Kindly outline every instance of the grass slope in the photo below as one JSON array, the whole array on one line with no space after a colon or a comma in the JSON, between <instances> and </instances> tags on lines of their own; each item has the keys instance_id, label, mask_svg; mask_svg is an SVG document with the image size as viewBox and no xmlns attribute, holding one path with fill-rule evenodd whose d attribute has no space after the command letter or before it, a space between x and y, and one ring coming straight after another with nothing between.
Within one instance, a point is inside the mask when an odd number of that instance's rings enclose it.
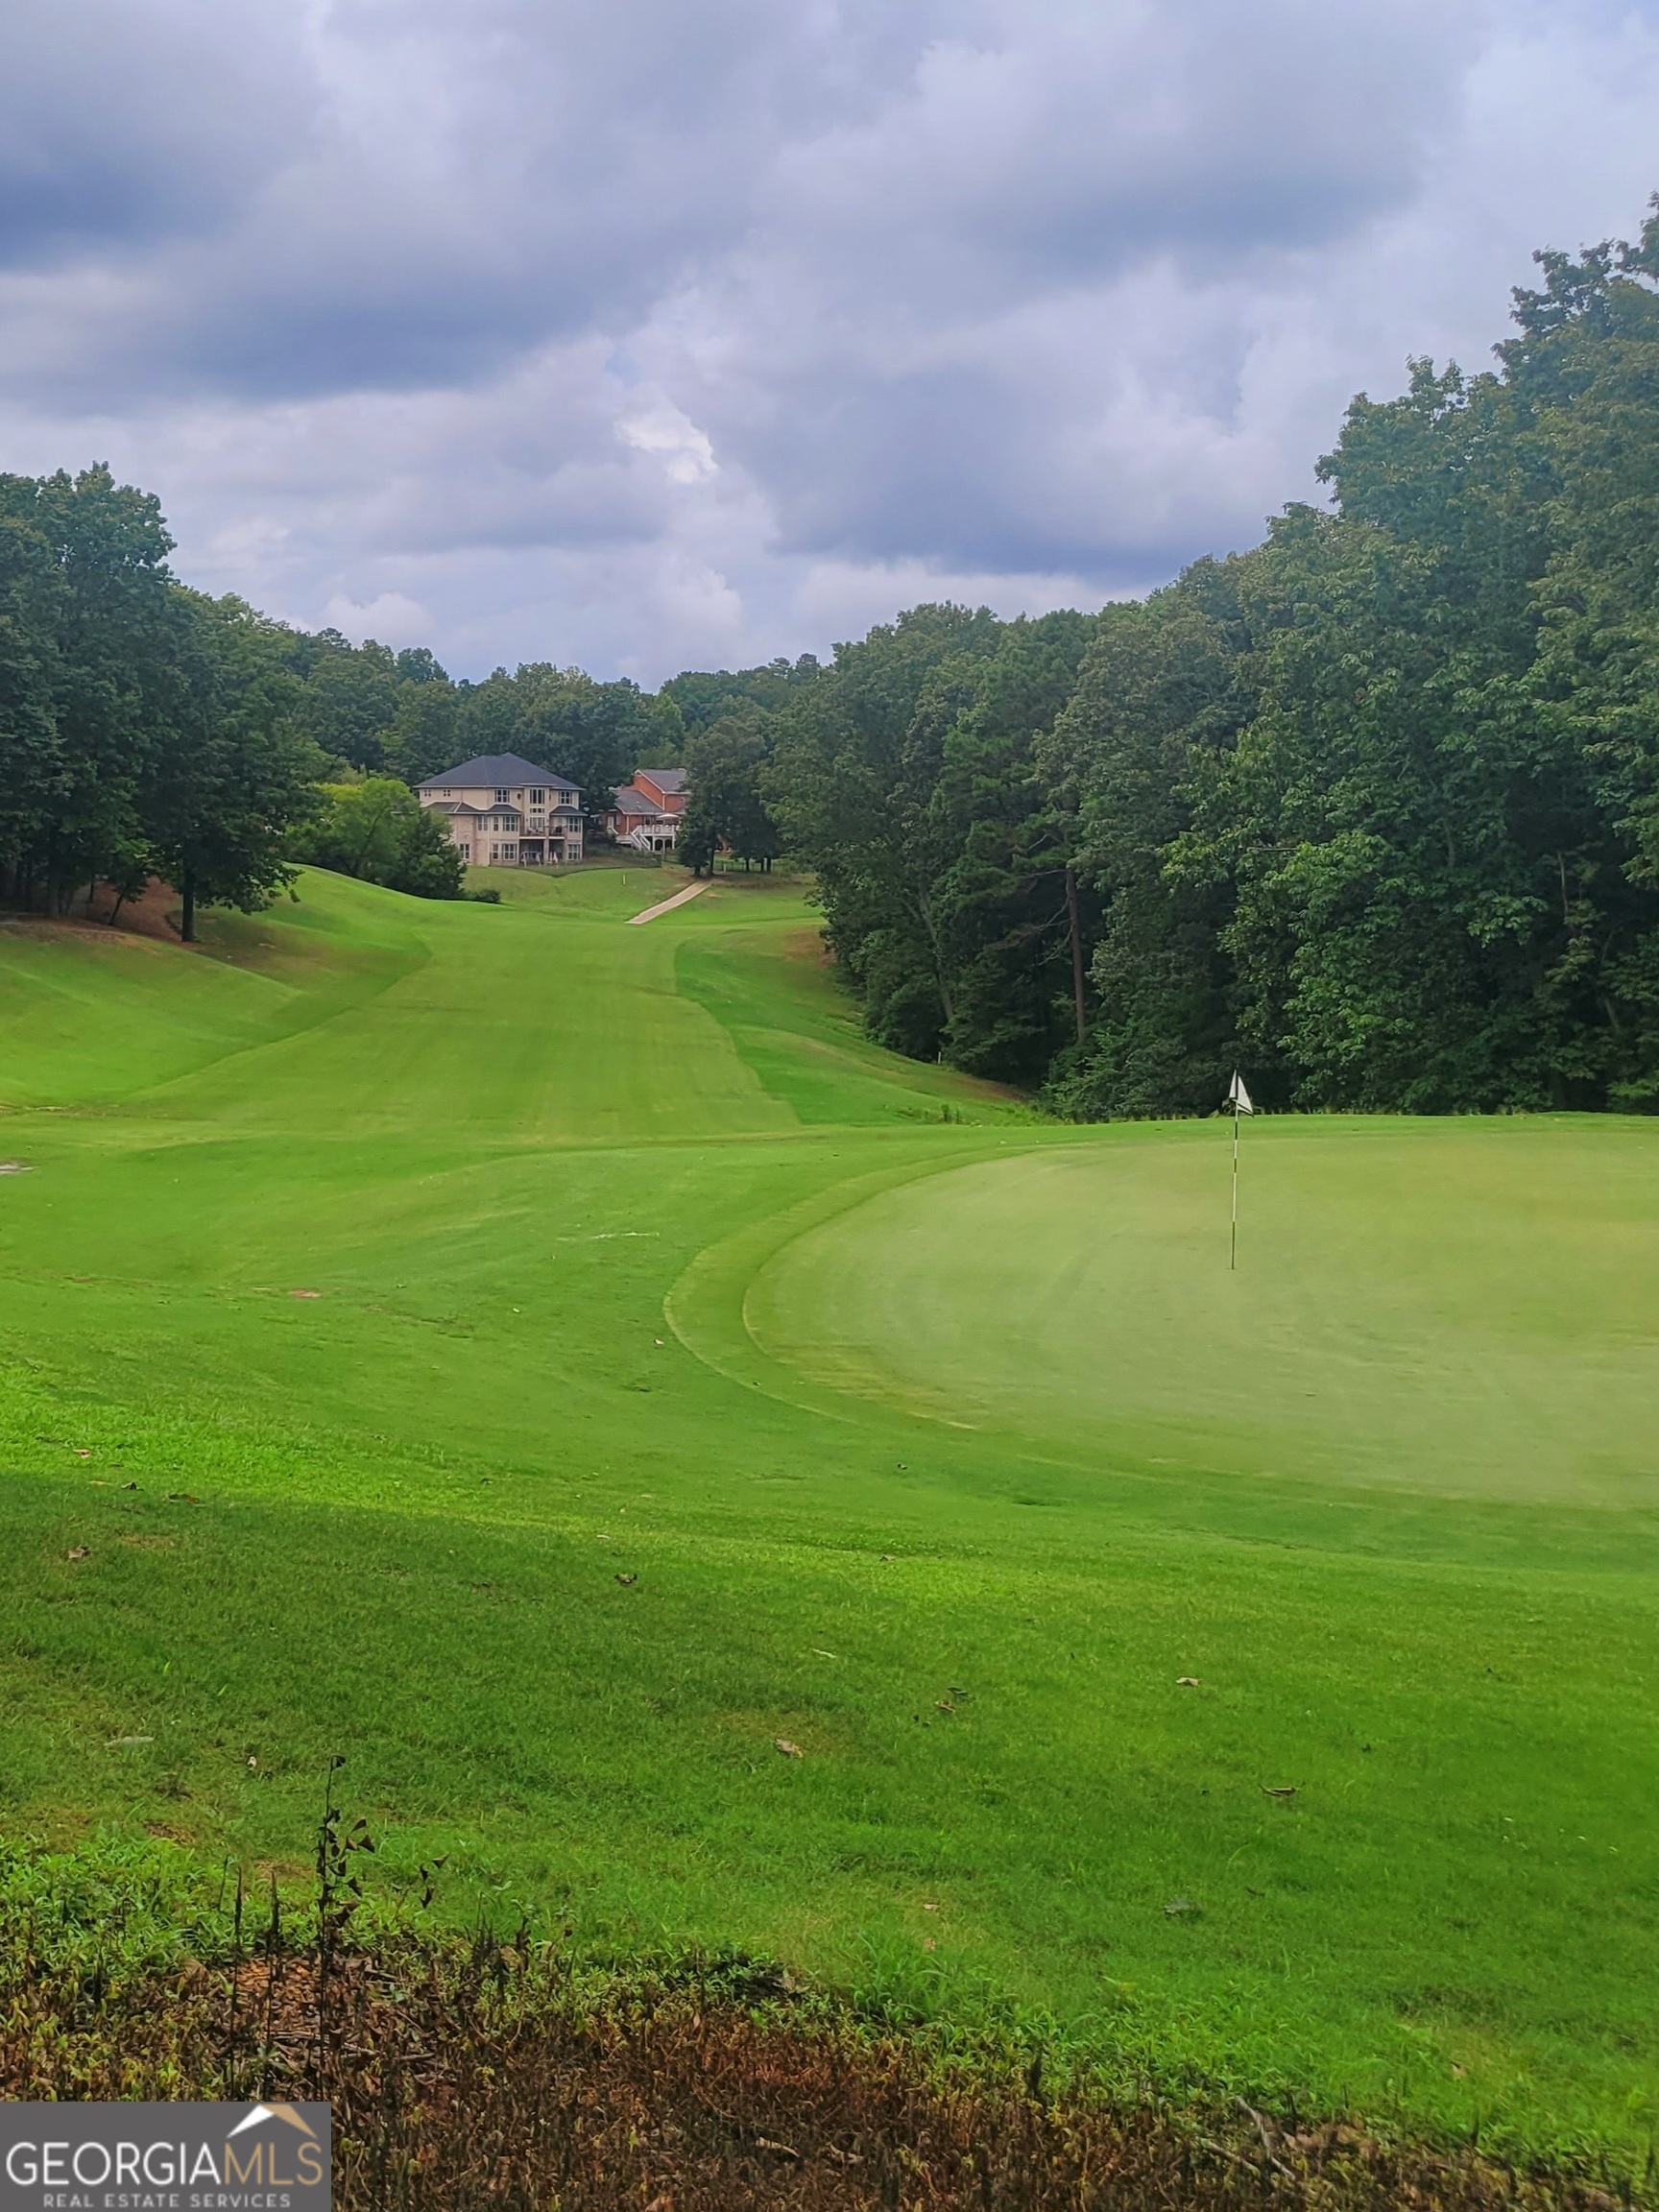
<instances>
[{"instance_id":1,"label":"grass slope","mask_svg":"<svg viewBox=\"0 0 1659 2212\"><path fill-rule=\"evenodd\" d=\"M1243 1267L1225 1273L1225 1136L1214 1127L1059 1130L984 1088L881 1054L859 1036L788 885L733 879L642 930L624 926L663 878L600 868L514 882L502 908L428 906L313 873L298 904L215 927L202 953L20 925L0 935L0 1149L31 1170L0 1179L5 1826L60 1841L104 1821L301 1868L325 1758L339 1749L393 1884L445 1849L450 1911L530 1911L611 1957L688 1939L768 1950L878 2003L971 2025L1020 2019L1118 2071L1340 2103L1537 2147L1599 2141L1639 2158L1655 2120L1654 1382L1659 1132L1650 1122L1263 1123L1247 1131Z\"/></svg>"}]
</instances>

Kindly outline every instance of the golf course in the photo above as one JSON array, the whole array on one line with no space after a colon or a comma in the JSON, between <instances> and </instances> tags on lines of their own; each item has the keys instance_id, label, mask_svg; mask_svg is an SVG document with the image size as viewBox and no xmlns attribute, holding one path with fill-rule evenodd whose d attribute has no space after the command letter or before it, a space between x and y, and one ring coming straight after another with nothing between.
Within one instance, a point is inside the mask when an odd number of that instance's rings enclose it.
<instances>
[{"instance_id":1,"label":"golf course","mask_svg":"<svg viewBox=\"0 0 1659 2212\"><path fill-rule=\"evenodd\" d=\"M1129 2089L1248 2098L1640 2170L1659 2122L1659 1121L1630 1116L1258 1117L1241 1129L1238 1267L1230 1270L1231 1120L1062 1124L1002 1090L883 1051L863 1035L799 882L736 873L637 927L683 874L602 863L556 875L497 871L503 903L422 901L312 869L266 913L205 916L199 947L84 924L0 922L0 1184L4 1834L66 1853L119 1836L303 1883L327 1764L377 1841L373 1884L396 1901L441 1857L434 1914L530 1930L599 1963L740 1949L892 2020L1011 2037Z\"/></svg>"}]
</instances>

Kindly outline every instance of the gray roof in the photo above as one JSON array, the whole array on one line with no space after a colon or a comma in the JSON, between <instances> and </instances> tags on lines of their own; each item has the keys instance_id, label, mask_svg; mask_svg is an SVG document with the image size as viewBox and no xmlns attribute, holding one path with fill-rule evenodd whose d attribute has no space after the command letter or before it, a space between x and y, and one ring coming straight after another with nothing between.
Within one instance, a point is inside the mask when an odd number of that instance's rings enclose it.
<instances>
[{"instance_id":1,"label":"gray roof","mask_svg":"<svg viewBox=\"0 0 1659 2212\"><path fill-rule=\"evenodd\" d=\"M547 786L569 792L578 792L580 787L544 767L538 766L516 755L478 757L422 781L419 788L424 792L458 786L511 788L528 785Z\"/></svg>"},{"instance_id":2,"label":"gray roof","mask_svg":"<svg viewBox=\"0 0 1659 2212\"><path fill-rule=\"evenodd\" d=\"M682 768L645 768L636 770L636 778L642 774L648 776L658 788L667 795L679 794L687 788L687 772Z\"/></svg>"},{"instance_id":3,"label":"gray roof","mask_svg":"<svg viewBox=\"0 0 1659 2212\"><path fill-rule=\"evenodd\" d=\"M614 810L620 813L642 817L654 816L662 811L656 804L631 784L613 789L613 802Z\"/></svg>"}]
</instances>

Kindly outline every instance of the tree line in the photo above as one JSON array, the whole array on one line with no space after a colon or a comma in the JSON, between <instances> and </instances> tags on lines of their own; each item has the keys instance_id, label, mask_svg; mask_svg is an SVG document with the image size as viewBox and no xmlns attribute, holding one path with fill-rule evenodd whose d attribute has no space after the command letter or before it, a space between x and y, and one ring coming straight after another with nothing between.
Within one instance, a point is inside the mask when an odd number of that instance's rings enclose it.
<instances>
[{"instance_id":1,"label":"tree line","mask_svg":"<svg viewBox=\"0 0 1659 2212\"><path fill-rule=\"evenodd\" d=\"M518 752L578 783L595 810L641 761L678 759L687 724L673 697L540 662L457 685L423 647L396 652L372 640L356 647L335 630L307 633L267 618L235 597L216 599L184 587L166 565L173 544L156 500L95 466L76 475L0 475L0 902L59 914L102 882L123 902L158 876L180 892L181 935L193 939L201 905L260 906L308 861L423 896L460 897L465 870L439 819L421 810L412 788L422 779L477 753Z\"/></svg>"},{"instance_id":2,"label":"tree line","mask_svg":"<svg viewBox=\"0 0 1659 2212\"><path fill-rule=\"evenodd\" d=\"M352 643L334 629L310 634L265 617L237 598L215 599L183 586L166 566L173 545L156 500L95 466L75 476L0 476L0 902L59 914L101 883L113 887L115 912L155 875L178 888L186 939L203 904L257 908L310 862L423 897L461 897L466 871L440 817L421 809L414 790L423 779L474 755L517 753L581 786L592 836L613 790L642 765L688 765L696 792L685 845L703 868L722 847L769 865L779 844L757 782L770 748L763 718L818 670L811 658L746 671L687 672L650 695L627 678L607 683L548 661L497 669L481 682L453 681L428 649Z\"/></svg>"},{"instance_id":3,"label":"tree line","mask_svg":"<svg viewBox=\"0 0 1659 2212\"><path fill-rule=\"evenodd\" d=\"M15 904L63 911L77 889L106 880L121 898L133 896L154 872L179 887L187 937L201 901L256 904L285 878L287 834L312 810L319 757L293 721L279 629L235 599L212 600L175 582L164 565L171 543L155 498L116 484L106 468L71 476L0 476L0 894Z\"/></svg>"},{"instance_id":4,"label":"tree line","mask_svg":"<svg viewBox=\"0 0 1659 2212\"><path fill-rule=\"evenodd\" d=\"M1659 214L1635 244L1540 255L1541 285L1515 293L1515 331L1483 375L1416 362L1401 397L1355 401L1320 471L1331 506L1292 505L1250 552L1197 564L1149 600L1008 623L958 606L918 607L850 646L795 701L769 714L764 788L788 850L815 873L829 938L877 1036L899 1049L1035 1089L1052 1109L1086 1118L1213 1111L1236 1064L1270 1104L1421 1112L1659 1104Z\"/></svg>"},{"instance_id":5,"label":"tree line","mask_svg":"<svg viewBox=\"0 0 1659 2212\"><path fill-rule=\"evenodd\" d=\"M411 786L471 754L514 751L581 784L591 811L639 765L685 765L691 788L679 857L702 869L721 848L766 867L781 853L811 873L829 942L876 1038L904 1052L1032 1090L1054 1111L1084 1118L1210 1111L1237 1063L1269 1104L1416 1111L1659 1105L1659 212L1635 244L1540 255L1541 284L1515 293L1515 329L1485 374L1416 362L1402 397L1354 402L1320 471L1330 504L1290 506L1251 551L1196 564L1148 599L1003 623L985 609L923 605L816 660L677 675L654 693L542 662L455 684L431 655L297 631L175 581L157 504L95 468L77 477L0 478L0 890L14 902L59 907L96 877L129 895L153 872L180 887L187 930L198 902L257 905L303 857L432 896L460 892L460 863Z\"/></svg>"}]
</instances>

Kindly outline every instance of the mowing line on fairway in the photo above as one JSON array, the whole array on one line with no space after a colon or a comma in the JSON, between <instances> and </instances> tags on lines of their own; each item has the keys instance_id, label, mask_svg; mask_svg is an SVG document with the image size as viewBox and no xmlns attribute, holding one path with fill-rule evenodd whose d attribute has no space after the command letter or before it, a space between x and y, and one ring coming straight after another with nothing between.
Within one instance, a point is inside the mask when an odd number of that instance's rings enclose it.
<instances>
[{"instance_id":1,"label":"mowing line on fairway","mask_svg":"<svg viewBox=\"0 0 1659 2212\"><path fill-rule=\"evenodd\" d=\"M669 898L655 904L629 918L630 926L642 925L685 903L710 887L708 879L700 879Z\"/></svg>"},{"instance_id":2,"label":"mowing line on fairway","mask_svg":"<svg viewBox=\"0 0 1659 2212\"><path fill-rule=\"evenodd\" d=\"M1659 1128L1598 1118L1268 1118L1253 1136L1247 1272L1226 1274L1227 1135L1211 1122L1062 1124L866 1038L798 887L728 877L718 924L624 946L633 885L608 867L500 878L501 905L422 902L309 870L300 904L210 923L208 959L0 939L8 1157L0 1249L0 1837L67 1837L39 1882L130 1881L159 1941L220 1887L223 1848L300 1884L316 1830L315 1778L343 1746L395 1886L438 1855L453 1868L433 1925L467 1932L486 1910L558 1915L581 1964L740 1950L953 2037L1042 2030L1107 2087L1240 2094L1521 2148L1592 2147L1639 2173L1659 2104L1659 1993L1651 1968L1654 1557L1659 1556ZM37 1877L0 1850L0 1897L27 1901Z\"/></svg>"}]
</instances>

